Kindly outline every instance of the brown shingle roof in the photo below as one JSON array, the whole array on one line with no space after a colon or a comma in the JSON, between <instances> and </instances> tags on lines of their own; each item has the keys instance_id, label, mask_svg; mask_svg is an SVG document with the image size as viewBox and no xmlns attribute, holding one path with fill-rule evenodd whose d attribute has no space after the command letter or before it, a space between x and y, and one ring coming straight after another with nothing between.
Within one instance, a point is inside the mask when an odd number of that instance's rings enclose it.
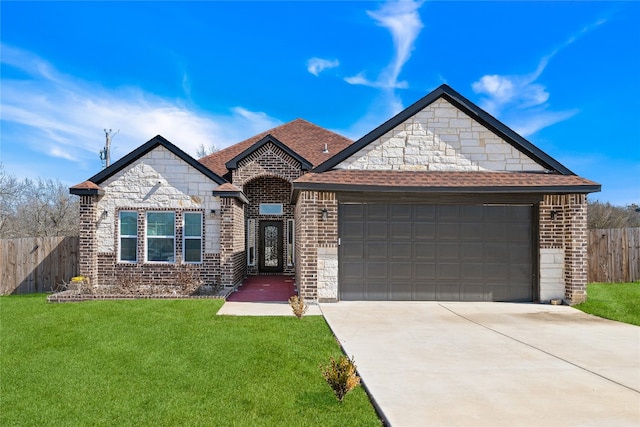
<instances>
[{"instance_id":1,"label":"brown shingle roof","mask_svg":"<svg viewBox=\"0 0 640 427\"><path fill-rule=\"evenodd\" d=\"M70 187L71 189L86 190L102 190L102 188L96 184L90 181L85 181L72 187Z\"/></svg>"},{"instance_id":2,"label":"brown shingle roof","mask_svg":"<svg viewBox=\"0 0 640 427\"><path fill-rule=\"evenodd\" d=\"M350 139L320 127L302 119L297 119L261 133L203 158L198 160L203 164L217 174L221 176L225 175L228 171L225 164L263 138L270 134L302 157L310 162L315 166L325 161L352 143ZM325 144L327 144L329 152L323 153Z\"/></svg>"},{"instance_id":3,"label":"brown shingle roof","mask_svg":"<svg viewBox=\"0 0 640 427\"><path fill-rule=\"evenodd\" d=\"M518 191L529 192L574 192L585 193L600 191L600 185L594 182L575 175L548 174L540 173L498 172L449 172L354 170L333 170L321 173L308 173L294 181L294 189L315 189L335 187L336 190L347 188L351 190L372 191L394 191L399 190L429 192L460 192L464 191L481 192L514 192Z\"/></svg>"}]
</instances>

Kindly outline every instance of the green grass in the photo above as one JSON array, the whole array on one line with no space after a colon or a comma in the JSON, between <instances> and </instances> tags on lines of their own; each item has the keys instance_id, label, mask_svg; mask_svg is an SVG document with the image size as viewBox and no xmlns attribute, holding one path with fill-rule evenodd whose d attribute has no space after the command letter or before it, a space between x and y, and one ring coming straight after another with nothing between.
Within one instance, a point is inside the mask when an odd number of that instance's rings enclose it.
<instances>
[{"instance_id":1,"label":"green grass","mask_svg":"<svg viewBox=\"0 0 640 427\"><path fill-rule=\"evenodd\" d=\"M330 356L339 356L340 350L322 316L310 316L299 320L294 317L237 317L215 316L223 302L216 300L141 300L48 304L44 295L0 297L0 426L35 425L75 426L79 425L184 426L307 426L381 425L364 390L360 387L346 397L343 404L339 403L322 377L319 366L327 364Z\"/></svg>"},{"instance_id":2,"label":"green grass","mask_svg":"<svg viewBox=\"0 0 640 427\"><path fill-rule=\"evenodd\" d=\"M588 284L587 289L588 298L586 302L575 306L574 307L584 312L605 318L640 326L640 282L633 283L596 283Z\"/></svg>"}]
</instances>

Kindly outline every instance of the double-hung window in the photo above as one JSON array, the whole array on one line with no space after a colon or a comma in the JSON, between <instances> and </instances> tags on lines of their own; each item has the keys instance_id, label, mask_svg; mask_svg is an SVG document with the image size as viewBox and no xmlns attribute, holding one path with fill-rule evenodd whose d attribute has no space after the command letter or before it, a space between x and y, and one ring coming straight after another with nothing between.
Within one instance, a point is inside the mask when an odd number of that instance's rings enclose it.
<instances>
[{"instance_id":1,"label":"double-hung window","mask_svg":"<svg viewBox=\"0 0 640 427\"><path fill-rule=\"evenodd\" d=\"M138 213L135 211L119 211L119 255L118 260L122 262L137 262L137 252L138 240L137 236L138 226Z\"/></svg>"},{"instance_id":2,"label":"double-hung window","mask_svg":"<svg viewBox=\"0 0 640 427\"><path fill-rule=\"evenodd\" d=\"M185 212L183 216L183 261L187 263L202 263L202 213L198 212Z\"/></svg>"},{"instance_id":3,"label":"double-hung window","mask_svg":"<svg viewBox=\"0 0 640 427\"><path fill-rule=\"evenodd\" d=\"M146 249L147 253L146 260L152 262L175 262L175 212L147 212L146 231Z\"/></svg>"}]
</instances>

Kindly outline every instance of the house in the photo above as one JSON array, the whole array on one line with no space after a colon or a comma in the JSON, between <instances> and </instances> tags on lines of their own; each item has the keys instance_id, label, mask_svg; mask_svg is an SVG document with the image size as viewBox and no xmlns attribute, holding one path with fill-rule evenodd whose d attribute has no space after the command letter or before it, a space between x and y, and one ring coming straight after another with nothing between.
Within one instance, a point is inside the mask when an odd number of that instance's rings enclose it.
<instances>
[{"instance_id":1,"label":"house","mask_svg":"<svg viewBox=\"0 0 640 427\"><path fill-rule=\"evenodd\" d=\"M196 160L159 135L86 181L69 189L81 198L80 274L91 277L94 283L107 284L120 274L134 274L141 284L171 284L177 266L188 265L206 282L234 288L249 274L293 274L300 294L310 301L377 300L544 301L560 298L573 305L586 299L586 194L600 191L600 185L577 175L445 84L355 142L299 118L198 160Z\"/></svg>"}]
</instances>

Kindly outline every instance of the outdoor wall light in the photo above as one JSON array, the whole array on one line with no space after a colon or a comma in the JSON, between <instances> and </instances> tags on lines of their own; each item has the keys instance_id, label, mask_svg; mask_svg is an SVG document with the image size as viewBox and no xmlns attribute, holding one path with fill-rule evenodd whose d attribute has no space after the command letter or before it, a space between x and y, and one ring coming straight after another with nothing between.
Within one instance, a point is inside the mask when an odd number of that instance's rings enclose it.
<instances>
[{"instance_id":1,"label":"outdoor wall light","mask_svg":"<svg viewBox=\"0 0 640 427\"><path fill-rule=\"evenodd\" d=\"M215 217L216 213L216 210L215 209L211 209L210 212L210 217L213 217L211 218Z\"/></svg>"},{"instance_id":2,"label":"outdoor wall light","mask_svg":"<svg viewBox=\"0 0 640 427\"><path fill-rule=\"evenodd\" d=\"M328 219L328 212L326 208L323 208L321 211L321 217L323 222L326 222Z\"/></svg>"},{"instance_id":3,"label":"outdoor wall light","mask_svg":"<svg viewBox=\"0 0 640 427\"><path fill-rule=\"evenodd\" d=\"M108 217L108 211L106 208L102 213L102 217L104 218Z\"/></svg>"},{"instance_id":4,"label":"outdoor wall light","mask_svg":"<svg viewBox=\"0 0 640 427\"><path fill-rule=\"evenodd\" d=\"M550 216L552 221L555 220L558 214L558 211L554 210L551 210L550 212Z\"/></svg>"}]
</instances>

